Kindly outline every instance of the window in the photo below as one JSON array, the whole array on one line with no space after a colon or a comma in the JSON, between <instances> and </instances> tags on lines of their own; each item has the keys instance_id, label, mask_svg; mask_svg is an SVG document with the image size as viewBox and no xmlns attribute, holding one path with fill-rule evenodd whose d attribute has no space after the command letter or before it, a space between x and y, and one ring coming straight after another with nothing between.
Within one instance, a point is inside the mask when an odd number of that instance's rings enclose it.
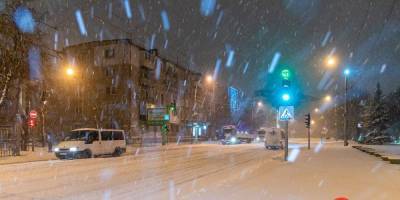
<instances>
[{"instance_id":1,"label":"window","mask_svg":"<svg viewBox=\"0 0 400 200\"><path fill-rule=\"evenodd\" d=\"M115 87L107 87L106 90L106 94L109 95L116 95L117 93L117 88Z\"/></svg>"},{"instance_id":2,"label":"window","mask_svg":"<svg viewBox=\"0 0 400 200\"><path fill-rule=\"evenodd\" d=\"M87 136L87 140L86 144L91 144L95 141L99 141L99 135L97 131L93 131L89 132Z\"/></svg>"},{"instance_id":3,"label":"window","mask_svg":"<svg viewBox=\"0 0 400 200\"><path fill-rule=\"evenodd\" d=\"M114 69L111 67L105 67L104 70L104 74L108 77L112 77L114 74Z\"/></svg>"},{"instance_id":4,"label":"window","mask_svg":"<svg viewBox=\"0 0 400 200\"><path fill-rule=\"evenodd\" d=\"M115 52L114 49L106 49L104 53L105 58L113 58L115 56Z\"/></svg>"},{"instance_id":5,"label":"window","mask_svg":"<svg viewBox=\"0 0 400 200\"><path fill-rule=\"evenodd\" d=\"M113 131L113 140L124 140L124 139L122 131Z\"/></svg>"},{"instance_id":6,"label":"window","mask_svg":"<svg viewBox=\"0 0 400 200\"><path fill-rule=\"evenodd\" d=\"M112 132L110 131L102 131L101 134L101 139L104 141L108 140L112 140Z\"/></svg>"}]
</instances>

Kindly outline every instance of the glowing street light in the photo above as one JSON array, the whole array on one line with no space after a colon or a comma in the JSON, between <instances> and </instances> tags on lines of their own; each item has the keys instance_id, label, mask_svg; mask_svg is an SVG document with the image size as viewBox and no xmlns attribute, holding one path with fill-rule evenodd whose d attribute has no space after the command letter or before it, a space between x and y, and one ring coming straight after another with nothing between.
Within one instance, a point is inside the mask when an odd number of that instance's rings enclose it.
<instances>
[{"instance_id":1,"label":"glowing street light","mask_svg":"<svg viewBox=\"0 0 400 200\"><path fill-rule=\"evenodd\" d=\"M213 81L213 77L210 75L208 75L206 76L206 80L208 83L212 83Z\"/></svg>"},{"instance_id":2,"label":"glowing street light","mask_svg":"<svg viewBox=\"0 0 400 200\"><path fill-rule=\"evenodd\" d=\"M325 96L324 100L327 102L329 102L333 99L332 98L330 95L326 95L328 96Z\"/></svg>"},{"instance_id":3,"label":"glowing street light","mask_svg":"<svg viewBox=\"0 0 400 200\"><path fill-rule=\"evenodd\" d=\"M330 56L326 58L326 65L329 67L335 67L337 64L337 59L335 57L331 56Z\"/></svg>"},{"instance_id":4,"label":"glowing street light","mask_svg":"<svg viewBox=\"0 0 400 200\"><path fill-rule=\"evenodd\" d=\"M311 125L314 125L315 123L315 121L313 120L311 120Z\"/></svg>"},{"instance_id":5,"label":"glowing street light","mask_svg":"<svg viewBox=\"0 0 400 200\"><path fill-rule=\"evenodd\" d=\"M75 70L71 67L68 67L66 70L67 77L68 76L73 76L75 74Z\"/></svg>"},{"instance_id":6,"label":"glowing street light","mask_svg":"<svg viewBox=\"0 0 400 200\"><path fill-rule=\"evenodd\" d=\"M344 72L344 74L346 77L350 75L350 69L345 69Z\"/></svg>"},{"instance_id":7,"label":"glowing street light","mask_svg":"<svg viewBox=\"0 0 400 200\"><path fill-rule=\"evenodd\" d=\"M264 104L260 101L258 101L257 104L258 107L262 107L263 105Z\"/></svg>"},{"instance_id":8,"label":"glowing street light","mask_svg":"<svg viewBox=\"0 0 400 200\"><path fill-rule=\"evenodd\" d=\"M314 110L315 113L318 113L319 111L318 107L317 109L316 107Z\"/></svg>"}]
</instances>

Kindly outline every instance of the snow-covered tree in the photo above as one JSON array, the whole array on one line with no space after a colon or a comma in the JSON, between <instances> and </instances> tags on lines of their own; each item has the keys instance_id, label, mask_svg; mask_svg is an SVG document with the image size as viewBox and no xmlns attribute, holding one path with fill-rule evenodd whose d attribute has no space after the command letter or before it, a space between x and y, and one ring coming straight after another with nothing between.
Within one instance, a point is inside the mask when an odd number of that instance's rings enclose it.
<instances>
[{"instance_id":1,"label":"snow-covered tree","mask_svg":"<svg viewBox=\"0 0 400 200\"><path fill-rule=\"evenodd\" d=\"M374 136L378 136L383 135L388 125L389 119L388 110L384 101L383 102L384 97L379 83L377 83L377 85L375 93L373 99L368 102L365 108L364 117L364 126L369 132L373 132Z\"/></svg>"},{"instance_id":2,"label":"snow-covered tree","mask_svg":"<svg viewBox=\"0 0 400 200\"><path fill-rule=\"evenodd\" d=\"M390 93L390 94L386 96L385 101L387 105L388 108L391 108L388 110L390 118L390 122L388 123L393 124L398 123L400 120L400 87L394 91Z\"/></svg>"}]
</instances>

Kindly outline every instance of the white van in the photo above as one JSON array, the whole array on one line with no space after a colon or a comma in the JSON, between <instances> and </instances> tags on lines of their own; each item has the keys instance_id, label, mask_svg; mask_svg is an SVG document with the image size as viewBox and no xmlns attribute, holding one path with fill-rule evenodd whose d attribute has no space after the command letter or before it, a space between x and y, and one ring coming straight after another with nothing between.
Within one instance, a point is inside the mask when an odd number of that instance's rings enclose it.
<instances>
[{"instance_id":1,"label":"white van","mask_svg":"<svg viewBox=\"0 0 400 200\"><path fill-rule=\"evenodd\" d=\"M123 130L109 129L103 129L83 128L81 129L76 129L71 131L54 149L55 154L57 158L61 159L70 158L89 158L100 155L109 154L115 156L119 156L126 151L126 145L125 134Z\"/></svg>"},{"instance_id":2,"label":"white van","mask_svg":"<svg viewBox=\"0 0 400 200\"><path fill-rule=\"evenodd\" d=\"M285 144L285 134L283 130L283 129L272 127L274 128L264 128L265 133L264 140L265 147L268 149L283 149Z\"/></svg>"}]
</instances>

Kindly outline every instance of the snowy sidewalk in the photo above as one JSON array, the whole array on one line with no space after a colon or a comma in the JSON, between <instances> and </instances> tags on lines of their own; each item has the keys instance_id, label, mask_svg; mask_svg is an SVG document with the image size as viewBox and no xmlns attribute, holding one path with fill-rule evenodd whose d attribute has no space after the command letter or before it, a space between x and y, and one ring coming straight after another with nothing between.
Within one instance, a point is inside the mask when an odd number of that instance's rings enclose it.
<instances>
[{"instance_id":1,"label":"snowy sidewalk","mask_svg":"<svg viewBox=\"0 0 400 200\"><path fill-rule=\"evenodd\" d=\"M21 163L30 162L41 161L52 160L56 159L54 153L50 152L48 152L47 148L35 147L35 151L34 152L30 151L21 151L20 156L12 156L0 157L0 165L11 164Z\"/></svg>"}]
</instances>

